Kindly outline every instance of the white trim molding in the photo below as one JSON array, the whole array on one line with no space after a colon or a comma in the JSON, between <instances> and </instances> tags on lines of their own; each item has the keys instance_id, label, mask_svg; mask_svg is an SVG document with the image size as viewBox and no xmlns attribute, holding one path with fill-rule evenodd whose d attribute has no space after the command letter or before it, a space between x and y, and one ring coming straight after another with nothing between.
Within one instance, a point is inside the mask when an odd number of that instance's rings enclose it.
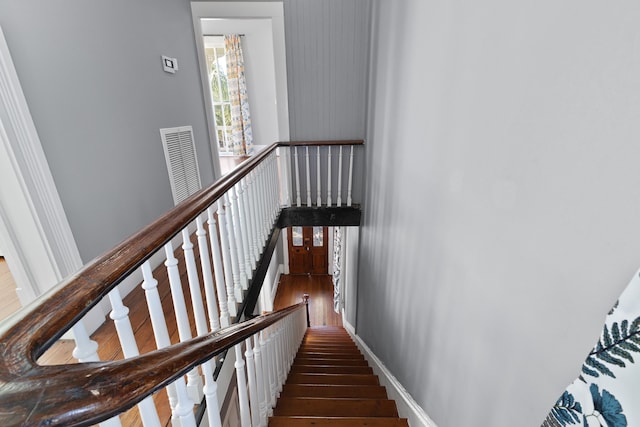
<instances>
[{"instance_id":1,"label":"white trim molding","mask_svg":"<svg viewBox=\"0 0 640 427\"><path fill-rule=\"evenodd\" d=\"M16 281L23 305L51 288L67 276L77 271L83 264L45 156L40 140L17 75L4 34L0 27L0 152L5 158L8 166L3 172L3 185L11 185L0 199L3 210L3 225L0 231L4 238L12 241L3 243L13 263L10 267L17 271ZM103 323L105 316L100 303L83 318L90 332Z\"/></svg>"},{"instance_id":2,"label":"white trim molding","mask_svg":"<svg viewBox=\"0 0 640 427\"><path fill-rule=\"evenodd\" d=\"M74 272L82 266L82 261L43 151L40 140L19 82L2 29L0 27L0 116L8 136L8 147L14 167L20 178L23 192L29 200L31 213L37 221L42 239L47 245L51 262L57 271L59 280Z\"/></svg>"},{"instance_id":3,"label":"white trim molding","mask_svg":"<svg viewBox=\"0 0 640 427\"><path fill-rule=\"evenodd\" d=\"M382 362L362 340L355 332L354 327L343 318L343 324L345 328L351 336L375 373L380 379L381 385L385 386L390 399L395 399L400 417L407 418L411 427L437 427L436 423L428 416L424 410L413 398L397 379L386 367Z\"/></svg>"}]
</instances>

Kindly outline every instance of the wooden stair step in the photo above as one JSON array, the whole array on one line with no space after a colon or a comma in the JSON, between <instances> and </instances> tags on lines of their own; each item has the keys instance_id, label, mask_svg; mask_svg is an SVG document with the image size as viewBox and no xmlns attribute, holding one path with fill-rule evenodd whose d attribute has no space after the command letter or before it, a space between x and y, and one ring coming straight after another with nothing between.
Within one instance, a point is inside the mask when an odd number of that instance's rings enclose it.
<instances>
[{"instance_id":1,"label":"wooden stair step","mask_svg":"<svg viewBox=\"0 0 640 427\"><path fill-rule=\"evenodd\" d=\"M306 339L301 342L301 345L342 345L357 346L354 342L349 339Z\"/></svg>"},{"instance_id":2,"label":"wooden stair step","mask_svg":"<svg viewBox=\"0 0 640 427\"><path fill-rule=\"evenodd\" d=\"M352 366L368 366L367 360L361 359L329 359L318 357L320 358L299 358L294 360L294 365L329 365Z\"/></svg>"},{"instance_id":3,"label":"wooden stair step","mask_svg":"<svg viewBox=\"0 0 640 427\"><path fill-rule=\"evenodd\" d=\"M344 399L324 398L297 398L281 397L278 401L273 413L274 416L312 416L325 417L329 416L356 417L398 417L397 407L395 401L386 399L354 399L348 398Z\"/></svg>"},{"instance_id":4,"label":"wooden stair step","mask_svg":"<svg viewBox=\"0 0 640 427\"><path fill-rule=\"evenodd\" d=\"M323 427L409 427L408 423L406 419L386 417L325 417L321 418L315 417L293 416L274 416L269 419L268 427L304 427L308 426Z\"/></svg>"},{"instance_id":5,"label":"wooden stair step","mask_svg":"<svg viewBox=\"0 0 640 427\"><path fill-rule=\"evenodd\" d=\"M363 398L386 399L387 395L385 387L377 385L352 385L308 384L284 384L280 397L314 397L337 398Z\"/></svg>"},{"instance_id":6,"label":"wooden stair step","mask_svg":"<svg viewBox=\"0 0 640 427\"><path fill-rule=\"evenodd\" d=\"M355 345L341 344L322 345L318 344L302 344L298 349L298 351L310 351L316 349L323 351L354 351L359 352L360 350Z\"/></svg>"},{"instance_id":7,"label":"wooden stair step","mask_svg":"<svg viewBox=\"0 0 640 427\"><path fill-rule=\"evenodd\" d=\"M346 348L353 348L357 349L358 348L355 343L349 342L304 342L300 344L300 348L317 347L322 348L326 348L330 349L343 347Z\"/></svg>"},{"instance_id":8,"label":"wooden stair step","mask_svg":"<svg viewBox=\"0 0 640 427\"><path fill-rule=\"evenodd\" d=\"M377 376L373 375L349 374L327 374L305 373L291 373L287 379L287 384L328 384L369 385L379 385L379 381Z\"/></svg>"},{"instance_id":9,"label":"wooden stair step","mask_svg":"<svg viewBox=\"0 0 640 427\"><path fill-rule=\"evenodd\" d=\"M367 366L346 366L324 365L292 365L290 372L293 373L318 373L341 374L373 374L372 368Z\"/></svg>"},{"instance_id":10,"label":"wooden stair step","mask_svg":"<svg viewBox=\"0 0 640 427\"><path fill-rule=\"evenodd\" d=\"M348 353L323 352L322 352L299 352L295 358L314 358L337 359L359 359L364 360L364 356L362 354Z\"/></svg>"}]
</instances>

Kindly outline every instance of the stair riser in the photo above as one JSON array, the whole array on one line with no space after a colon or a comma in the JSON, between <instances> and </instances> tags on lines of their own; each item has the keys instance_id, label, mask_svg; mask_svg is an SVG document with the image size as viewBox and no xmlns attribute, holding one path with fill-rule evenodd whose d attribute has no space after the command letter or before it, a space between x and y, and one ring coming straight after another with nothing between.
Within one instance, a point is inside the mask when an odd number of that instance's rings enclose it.
<instances>
[{"instance_id":1,"label":"stair riser","mask_svg":"<svg viewBox=\"0 0 640 427\"><path fill-rule=\"evenodd\" d=\"M339 417L333 418L290 417L271 417L269 423L269 427L409 427L406 419L382 417L372 418Z\"/></svg>"},{"instance_id":2,"label":"stair riser","mask_svg":"<svg viewBox=\"0 0 640 427\"><path fill-rule=\"evenodd\" d=\"M316 373L339 374L367 374L372 375L373 371L371 367L357 366L336 366L318 365L314 366L312 365L297 365L291 367L290 373Z\"/></svg>"},{"instance_id":3,"label":"stair riser","mask_svg":"<svg viewBox=\"0 0 640 427\"><path fill-rule=\"evenodd\" d=\"M334 398L364 398L387 399L386 389L382 386L370 385L316 385L294 384L284 384L280 397L311 397Z\"/></svg>"},{"instance_id":4,"label":"stair riser","mask_svg":"<svg viewBox=\"0 0 640 427\"><path fill-rule=\"evenodd\" d=\"M339 359L354 360L364 360L364 356L360 354L346 354L324 353L299 353L294 360L305 359L324 359L335 360Z\"/></svg>"},{"instance_id":5,"label":"stair riser","mask_svg":"<svg viewBox=\"0 0 640 427\"><path fill-rule=\"evenodd\" d=\"M334 384L341 385L339 384L350 385L380 385L377 376L367 375L330 374L303 374L291 373L287 380L287 384Z\"/></svg>"},{"instance_id":6,"label":"stair riser","mask_svg":"<svg viewBox=\"0 0 640 427\"><path fill-rule=\"evenodd\" d=\"M398 415L395 402L390 400L360 399L329 399L307 398L280 398L278 404L274 410L274 416L314 416L323 417L332 416L355 417L397 417Z\"/></svg>"},{"instance_id":7,"label":"stair riser","mask_svg":"<svg viewBox=\"0 0 640 427\"><path fill-rule=\"evenodd\" d=\"M307 359L297 359L293 361L293 366L307 365L327 365L350 366L369 366L366 360L360 360L338 359L314 359L311 358Z\"/></svg>"}]
</instances>

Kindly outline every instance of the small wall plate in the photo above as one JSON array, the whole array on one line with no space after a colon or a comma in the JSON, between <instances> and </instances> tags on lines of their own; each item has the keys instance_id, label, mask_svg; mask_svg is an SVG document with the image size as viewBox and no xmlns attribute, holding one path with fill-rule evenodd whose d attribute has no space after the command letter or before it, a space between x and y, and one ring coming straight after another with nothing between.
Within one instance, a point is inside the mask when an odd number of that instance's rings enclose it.
<instances>
[{"instance_id":1,"label":"small wall plate","mask_svg":"<svg viewBox=\"0 0 640 427\"><path fill-rule=\"evenodd\" d=\"M177 59L168 57L169 56L162 55L162 58L163 68L165 72L174 73L178 70L178 68Z\"/></svg>"}]
</instances>

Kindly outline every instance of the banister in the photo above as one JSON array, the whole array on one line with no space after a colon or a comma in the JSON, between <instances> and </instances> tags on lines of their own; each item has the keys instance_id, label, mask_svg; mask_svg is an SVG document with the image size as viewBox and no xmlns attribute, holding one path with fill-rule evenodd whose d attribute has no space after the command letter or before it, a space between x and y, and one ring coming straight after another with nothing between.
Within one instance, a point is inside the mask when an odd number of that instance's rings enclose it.
<instances>
[{"instance_id":1,"label":"banister","mask_svg":"<svg viewBox=\"0 0 640 427\"><path fill-rule=\"evenodd\" d=\"M231 189L254 169L278 147L309 146L363 145L363 140L339 140L335 141L304 141L276 142L256 154L210 186L199 191L102 255L93 260L17 313L0 324L0 419L8 415L7 405L11 402L24 410L20 415L32 420L39 412L60 413L60 407L73 412L67 417L89 417L88 413L76 408L74 401L81 397L91 400L92 391L102 395L108 391L117 391L85 407L85 411L101 410L105 418L133 405L143 397L158 389L205 358L211 357L218 353L195 355L186 349L189 345L212 346L217 334L210 335L123 361L42 367L35 362L46 350L116 286L218 199ZM132 368L158 369L159 363L169 371L169 366L176 368L175 375L169 376L152 386L143 385L144 381L127 371ZM52 387L61 396L56 408L45 407ZM184 366L174 349L182 349L193 357L190 366ZM118 384L109 382L109 374L119 375ZM226 332L220 336L220 340L226 339ZM18 414L13 414L11 420L17 420ZM121 382L126 382L126 393ZM123 400L131 402L124 406ZM85 387L84 391L74 387ZM146 368L146 362L153 365ZM136 398L130 396L136 391Z\"/></svg>"},{"instance_id":2,"label":"banister","mask_svg":"<svg viewBox=\"0 0 640 427\"><path fill-rule=\"evenodd\" d=\"M0 378L0 423L7 427L17 425L29 426L50 425L80 426L95 424L133 406L145 397L162 388L178 377L202 363L298 310L306 306L304 302L287 308L230 326L216 332L135 357L116 361L45 366L34 364L30 370L7 381L5 368L11 362L5 360ZM154 383L146 381L150 377L154 378ZM51 382L55 377L55 385Z\"/></svg>"},{"instance_id":3,"label":"banister","mask_svg":"<svg viewBox=\"0 0 640 427\"><path fill-rule=\"evenodd\" d=\"M29 305L0 326L0 347L3 352L28 354L32 360L36 359L74 324L82 318L91 308L125 277L136 269L158 249L168 241L205 209L236 184L273 151L280 146L329 145L361 145L365 142L361 140L337 140L335 141L298 141L273 143L220 179L211 186L194 194L147 226L120 243L111 250L89 262L76 273L64 280L35 302Z\"/></svg>"}]
</instances>

